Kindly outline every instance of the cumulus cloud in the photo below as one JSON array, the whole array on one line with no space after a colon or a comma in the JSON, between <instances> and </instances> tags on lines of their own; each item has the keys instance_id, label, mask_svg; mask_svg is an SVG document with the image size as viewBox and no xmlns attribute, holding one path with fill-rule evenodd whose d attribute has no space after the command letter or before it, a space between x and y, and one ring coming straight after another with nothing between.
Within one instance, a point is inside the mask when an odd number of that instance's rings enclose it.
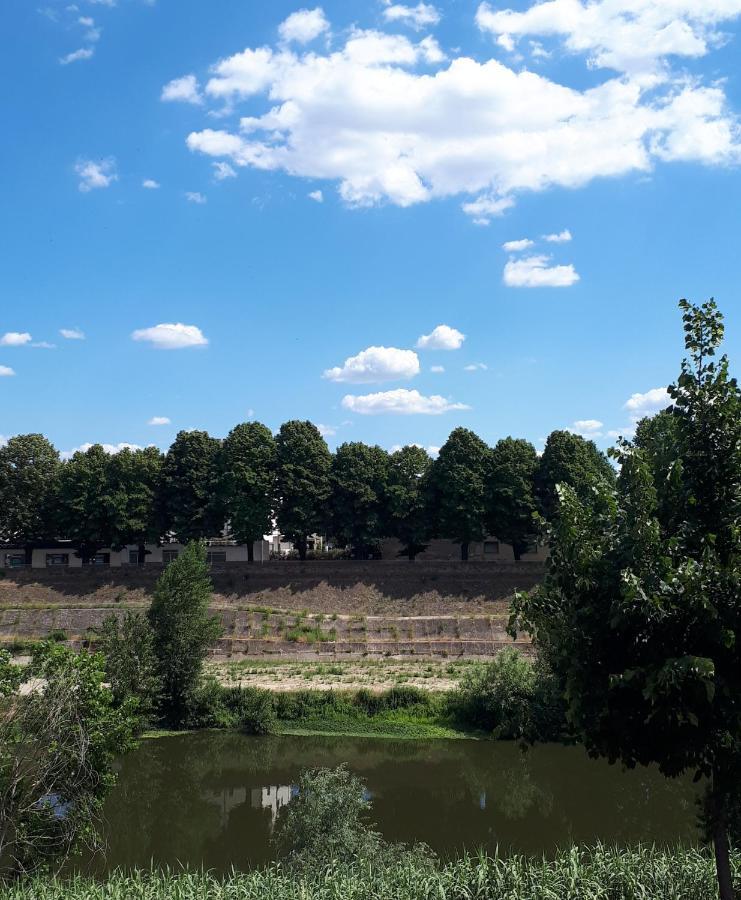
<instances>
[{"instance_id":1,"label":"cumulus cloud","mask_svg":"<svg viewBox=\"0 0 741 900\"><path fill-rule=\"evenodd\" d=\"M738 118L729 110L723 81L707 83L667 67L647 80L627 74L594 73L581 90L520 66L514 69L494 58L479 61L463 54L448 60L432 36L416 41L399 34L353 29L338 47L316 52L289 49L288 45L252 47L215 62L203 92L204 98L233 110L242 102L249 106L236 128L194 130L186 139L191 151L262 171L283 171L294 177L337 181L341 198L354 207L389 202L403 207L444 197L460 196L465 212L481 225L512 207L518 193L559 187L578 188L598 178L649 172L661 162L692 161L710 165L735 163L741 158ZM565 19L594 8L598 19L608 7L608 0L584 5L577 0L550 0L526 12L528 27L506 10L502 19L484 4L479 11L479 26L496 34L523 34L532 27L532 10L560 11ZM678 18L686 24L702 20L704 13L690 13L697 0L674 0L668 7L684 10ZM631 0L643 27L651 24L651 0ZM741 0L708 0L710 7L737 7ZM662 42L663 11L651 38ZM610 8L625 6L610 0Z\"/></svg>"},{"instance_id":2,"label":"cumulus cloud","mask_svg":"<svg viewBox=\"0 0 741 900\"><path fill-rule=\"evenodd\" d=\"M61 328L59 331L60 335L65 339L70 340L85 340L85 334L78 326L73 328Z\"/></svg>"},{"instance_id":3,"label":"cumulus cloud","mask_svg":"<svg viewBox=\"0 0 741 900\"><path fill-rule=\"evenodd\" d=\"M419 356L413 351L381 346L372 346L347 359L343 365L326 370L323 374L324 378L337 382L362 383L372 383L413 378L420 372Z\"/></svg>"},{"instance_id":4,"label":"cumulus cloud","mask_svg":"<svg viewBox=\"0 0 741 900\"><path fill-rule=\"evenodd\" d=\"M324 199L322 190L316 190L309 193L308 197L318 203L322 203Z\"/></svg>"},{"instance_id":5,"label":"cumulus cloud","mask_svg":"<svg viewBox=\"0 0 741 900\"><path fill-rule=\"evenodd\" d=\"M207 198L203 193L197 192L186 191L185 196L188 202L198 205L203 205L207 203Z\"/></svg>"},{"instance_id":6,"label":"cumulus cloud","mask_svg":"<svg viewBox=\"0 0 741 900\"><path fill-rule=\"evenodd\" d=\"M291 14L280 24L278 29L280 37L285 43L292 42L303 44L311 42L330 28L321 6L311 10L307 9L302 9Z\"/></svg>"},{"instance_id":7,"label":"cumulus cloud","mask_svg":"<svg viewBox=\"0 0 741 900\"><path fill-rule=\"evenodd\" d=\"M146 342L156 349L172 350L203 346L208 345L208 340L197 326L178 323L161 323L157 325L147 328L135 330L131 336L134 341Z\"/></svg>"},{"instance_id":8,"label":"cumulus cloud","mask_svg":"<svg viewBox=\"0 0 741 900\"><path fill-rule=\"evenodd\" d=\"M110 455L114 455L125 449L136 451L144 449L141 445L125 442L121 442L117 444L102 443L101 445L104 451ZM69 460L75 453L79 452L84 453L91 449L95 444L91 442L85 442L79 446L65 451L61 451L60 456L62 460Z\"/></svg>"},{"instance_id":9,"label":"cumulus cloud","mask_svg":"<svg viewBox=\"0 0 741 900\"><path fill-rule=\"evenodd\" d=\"M151 426L165 426L171 424L171 418L164 416L154 416L146 423Z\"/></svg>"},{"instance_id":10,"label":"cumulus cloud","mask_svg":"<svg viewBox=\"0 0 741 900\"><path fill-rule=\"evenodd\" d=\"M161 100L165 102L183 102L195 105L200 105L203 101L196 75L189 74L172 80L163 87L161 94Z\"/></svg>"},{"instance_id":11,"label":"cumulus cloud","mask_svg":"<svg viewBox=\"0 0 741 900\"><path fill-rule=\"evenodd\" d=\"M534 246L534 241L525 237L524 239L514 240L508 241L502 244L502 249L511 253L524 251Z\"/></svg>"},{"instance_id":12,"label":"cumulus cloud","mask_svg":"<svg viewBox=\"0 0 741 900\"><path fill-rule=\"evenodd\" d=\"M587 439L595 439L601 437L604 423L595 419L589 419L585 420L576 420L569 430L573 433L581 436Z\"/></svg>"},{"instance_id":13,"label":"cumulus cloud","mask_svg":"<svg viewBox=\"0 0 741 900\"><path fill-rule=\"evenodd\" d=\"M82 48L69 53L64 56L59 58L59 63L62 65L68 65L75 62L90 59L94 54L94 48Z\"/></svg>"},{"instance_id":14,"label":"cumulus cloud","mask_svg":"<svg viewBox=\"0 0 741 900\"><path fill-rule=\"evenodd\" d=\"M441 16L437 8L428 3L420 2L415 6L393 3L389 0L384 0L385 6L382 17L388 22L401 22L418 29L436 25L440 22Z\"/></svg>"},{"instance_id":15,"label":"cumulus cloud","mask_svg":"<svg viewBox=\"0 0 741 900\"><path fill-rule=\"evenodd\" d=\"M0 377L11 377L16 375L15 371L10 367L4 365L0 365Z\"/></svg>"},{"instance_id":16,"label":"cumulus cloud","mask_svg":"<svg viewBox=\"0 0 741 900\"><path fill-rule=\"evenodd\" d=\"M465 335L458 330L447 325L442 324L435 327L430 334L420 336L416 345L418 349L429 350L455 350L461 347L465 339Z\"/></svg>"},{"instance_id":17,"label":"cumulus cloud","mask_svg":"<svg viewBox=\"0 0 741 900\"><path fill-rule=\"evenodd\" d=\"M107 188L110 184L118 179L115 161L112 157L97 161L86 159L79 160L75 166L75 171L80 180L78 187L81 192L89 192L95 189Z\"/></svg>"},{"instance_id":18,"label":"cumulus cloud","mask_svg":"<svg viewBox=\"0 0 741 900\"><path fill-rule=\"evenodd\" d=\"M32 340L31 334L26 332L21 333L17 332L6 332L0 339L0 346L23 346L30 343Z\"/></svg>"},{"instance_id":19,"label":"cumulus cloud","mask_svg":"<svg viewBox=\"0 0 741 900\"><path fill-rule=\"evenodd\" d=\"M335 436L337 432L337 426L323 424L317 423L316 427L320 434L325 438Z\"/></svg>"},{"instance_id":20,"label":"cumulus cloud","mask_svg":"<svg viewBox=\"0 0 741 900\"><path fill-rule=\"evenodd\" d=\"M631 395L624 405L624 409L630 413L632 419L636 421L641 418L652 415L661 410L671 405L672 400L667 391L667 387L659 387L648 390L644 393L637 392Z\"/></svg>"},{"instance_id":21,"label":"cumulus cloud","mask_svg":"<svg viewBox=\"0 0 741 900\"><path fill-rule=\"evenodd\" d=\"M567 229L565 229L560 232L543 235L543 240L550 243L559 243L570 242L572 239L572 233Z\"/></svg>"},{"instance_id":22,"label":"cumulus cloud","mask_svg":"<svg viewBox=\"0 0 741 900\"><path fill-rule=\"evenodd\" d=\"M579 281L580 277L572 264L566 265L552 265L549 256L537 255L518 259L510 259L504 267L503 278L504 284L510 287L524 287L528 288L547 287L568 287Z\"/></svg>"},{"instance_id":23,"label":"cumulus cloud","mask_svg":"<svg viewBox=\"0 0 741 900\"><path fill-rule=\"evenodd\" d=\"M214 177L217 181L221 181L236 177L237 174L234 168L229 164L225 162L213 162Z\"/></svg>"},{"instance_id":24,"label":"cumulus cloud","mask_svg":"<svg viewBox=\"0 0 741 900\"><path fill-rule=\"evenodd\" d=\"M495 10L486 2L481 3L476 14L476 23L481 30L489 33L500 43L508 42L512 47L521 37L554 37L562 39L567 50L576 54L586 54L590 67L608 68L632 75L655 74L669 55L690 58L702 57L723 39L718 27L741 16L741 3L737 0L673 0L666 2L646 0L548 0L534 3L523 11Z\"/></svg>"},{"instance_id":25,"label":"cumulus cloud","mask_svg":"<svg viewBox=\"0 0 741 900\"><path fill-rule=\"evenodd\" d=\"M144 179L142 182L142 187L149 190L156 190L160 188L160 184L156 180L152 179Z\"/></svg>"},{"instance_id":26,"label":"cumulus cloud","mask_svg":"<svg viewBox=\"0 0 741 900\"><path fill-rule=\"evenodd\" d=\"M430 367L430 372L433 373L437 374L444 373L445 371L445 367L441 365L434 365Z\"/></svg>"},{"instance_id":27,"label":"cumulus cloud","mask_svg":"<svg viewBox=\"0 0 741 900\"><path fill-rule=\"evenodd\" d=\"M398 389L389 391L374 393L366 395L346 395L342 401L342 406L349 411L363 415L393 414L398 415L439 415L450 411L471 409L466 404L454 402L438 395L424 396L418 390Z\"/></svg>"}]
</instances>

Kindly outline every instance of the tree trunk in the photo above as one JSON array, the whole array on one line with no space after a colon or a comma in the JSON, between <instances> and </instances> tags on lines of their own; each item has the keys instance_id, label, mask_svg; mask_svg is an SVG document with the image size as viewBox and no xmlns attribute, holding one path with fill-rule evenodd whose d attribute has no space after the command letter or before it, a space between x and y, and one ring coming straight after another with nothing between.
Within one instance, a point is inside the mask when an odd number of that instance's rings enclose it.
<instances>
[{"instance_id":1,"label":"tree trunk","mask_svg":"<svg viewBox=\"0 0 741 900\"><path fill-rule=\"evenodd\" d=\"M733 887L730 860L727 817L725 806L726 797L721 779L717 770L714 770L711 800L712 830L719 894L720 900L735 900L735 892Z\"/></svg>"},{"instance_id":2,"label":"tree trunk","mask_svg":"<svg viewBox=\"0 0 741 900\"><path fill-rule=\"evenodd\" d=\"M254 563L254 542L249 540L247 544L248 560L249 563Z\"/></svg>"},{"instance_id":3,"label":"tree trunk","mask_svg":"<svg viewBox=\"0 0 741 900\"><path fill-rule=\"evenodd\" d=\"M522 553L521 549L519 545L515 543L513 546L513 553L515 562L521 560Z\"/></svg>"},{"instance_id":4,"label":"tree trunk","mask_svg":"<svg viewBox=\"0 0 741 900\"><path fill-rule=\"evenodd\" d=\"M469 543L470 542L466 541L461 543L461 561L468 561L469 557Z\"/></svg>"},{"instance_id":5,"label":"tree trunk","mask_svg":"<svg viewBox=\"0 0 741 900\"><path fill-rule=\"evenodd\" d=\"M410 562L415 562L416 552L413 546L411 545L407 548L407 552L408 558Z\"/></svg>"},{"instance_id":6,"label":"tree trunk","mask_svg":"<svg viewBox=\"0 0 741 900\"><path fill-rule=\"evenodd\" d=\"M307 540L303 537L296 541L296 545L299 553L299 558L302 562L306 560L307 548Z\"/></svg>"},{"instance_id":7,"label":"tree trunk","mask_svg":"<svg viewBox=\"0 0 741 900\"><path fill-rule=\"evenodd\" d=\"M137 566L144 566L146 559L146 545L143 543L139 543L137 550Z\"/></svg>"},{"instance_id":8,"label":"tree trunk","mask_svg":"<svg viewBox=\"0 0 741 900\"><path fill-rule=\"evenodd\" d=\"M27 544L24 549L25 549L25 567L31 567L32 565L33 546Z\"/></svg>"}]
</instances>

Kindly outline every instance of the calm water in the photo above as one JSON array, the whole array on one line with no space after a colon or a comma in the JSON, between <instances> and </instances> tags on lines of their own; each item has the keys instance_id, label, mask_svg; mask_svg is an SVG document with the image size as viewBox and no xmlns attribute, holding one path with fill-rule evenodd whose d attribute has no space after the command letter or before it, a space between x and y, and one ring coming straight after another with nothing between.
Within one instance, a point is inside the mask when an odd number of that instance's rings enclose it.
<instances>
[{"instance_id":1,"label":"calm water","mask_svg":"<svg viewBox=\"0 0 741 900\"><path fill-rule=\"evenodd\" d=\"M122 760L118 785L106 805L108 857L85 866L89 870L157 864L203 866L221 871L264 863L271 858L270 835L279 808L290 801L298 774L303 768L347 762L351 770L364 778L372 795L374 820L388 840L423 841L444 855L478 847L530 853L552 852L557 846L575 842L628 844L633 842L690 843L696 839L694 804L698 789L687 780L668 781L653 770L624 771L587 757L582 748L543 744L523 754L511 743L460 741L392 741L342 738L248 737L227 733L207 732L144 741L136 751Z\"/></svg>"}]
</instances>

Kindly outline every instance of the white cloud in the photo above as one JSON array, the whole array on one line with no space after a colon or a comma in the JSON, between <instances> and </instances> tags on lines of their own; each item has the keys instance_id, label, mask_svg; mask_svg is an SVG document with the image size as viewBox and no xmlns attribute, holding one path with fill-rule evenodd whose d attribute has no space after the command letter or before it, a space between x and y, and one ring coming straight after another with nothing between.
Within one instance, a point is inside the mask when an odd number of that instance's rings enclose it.
<instances>
[{"instance_id":1,"label":"white cloud","mask_svg":"<svg viewBox=\"0 0 741 900\"><path fill-rule=\"evenodd\" d=\"M8 437L4 435L0 434L0 448L1 448L7 445L8 441Z\"/></svg>"},{"instance_id":2,"label":"white cloud","mask_svg":"<svg viewBox=\"0 0 741 900\"><path fill-rule=\"evenodd\" d=\"M101 444L104 452L110 455L114 455L125 449L129 449L135 451L145 449L141 446L136 444L126 442L122 442L117 444L111 444L105 443ZM68 460L77 452L85 453L95 445L91 442L87 442L70 450L63 451L59 454L62 460Z\"/></svg>"},{"instance_id":3,"label":"white cloud","mask_svg":"<svg viewBox=\"0 0 741 900\"><path fill-rule=\"evenodd\" d=\"M321 424L317 423L316 427L321 435L325 438L335 436L337 432L337 426Z\"/></svg>"},{"instance_id":4,"label":"white cloud","mask_svg":"<svg viewBox=\"0 0 741 900\"><path fill-rule=\"evenodd\" d=\"M207 203L207 198L203 193L197 192L186 191L185 196L188 202L198 205L202 205Z\"/></svg>"},{"instance_id":5,"label":"white cloud","mask_svg":"<svg viewBox=\"0 0 741 900\"><path fill-rule=\"evenodd\" d=\"M381 346L372 346L347 359L343 365L326 370L322 376L330 381L356 383L374 383L413 378L420 372L419 356L413 351Z\"/></svg>"},{"instance_id":6,"label":"white cloud","mask_svg":"<svg viewBox=\"0 0 741 900\"><path fill-rule=\"evenodd\" d=\"M142 187L149 190L155 190L159 189L161 185L157 181L153 179L144 179L142 182Z\"/></svg>"},{"instance_id":7,"label":"white cloud","mask_svg":"<svg viewBox=\"0 0 741 900\"><path fill-rule=\"evenodd\" d=\"M221 181L236 177L237 174L234 168L228 163L221 161L213 163L214 177L217 181Z\"/></svg>"},{"instance_id":8,"label":"white cloud","mask_svg":"<svg viewBox=\"0 0 741 900\"><path fill-rule=\"evenodd\" d=\"M80 328L76 327L72 328L62 328L58 331L62 337L68 340L85 340L85 334Z\"/></svg>"},{"instance_id":9,"label":"white cloud","mask_svg":"<svg viewBox=\"0 0 741 900\"><path fill-rule=\"evenodd\" d=\"M671 405L673 402L667 391L666 387L658 387L649 390L644 393L637 392L631 395L624 405L624 409L630 413L632 421L637 421L646 416L650 416Z\"/></svg>"},{"instance_id":10,"label":"white cloud","mask_svg":"<svg viewBox=\"0 0 741 900\"><path fill-rule=\"evenodd\" d=\"M26 332L22 333L16 332L6 332L0 339L0 346L22 346L32 342L32 335Z\"/></svg>"},{"instance_id":11,"label":"white cloud","mask_svg":"<svg viewBox=\"0 0 741 900\"><path fill-rule=\"evenodd\" d=\"M156 349L170 350L204 346L208 344L208 340L197 326L178 323L162 323L148 328L135 330L131 336L134 341L141 341L150 343Z\"/></svg>"},{"instance_id":12,"label":"white cloud","mask_svg":"<svg viewBox=\"0 0 741 900\"><path fill-rule=\"evenodd\" d=\"M416 345L418 349L429 350L456 350L461 347L465 339L465 335L458 330L447 325L442 324L435 327L430 334L420 336Z\"/></svg>"},{"instance_id":13,"label":"white cloud","mask_svg":"<svg viewBox=\"0 0 741 900\"><path fill-rule=\"evenodd\" d=\"M604 423L595 419L590 419L586 420L576 420L568 430L587 439L595 439L601 437Z\"/></svg>"},{"instance_id":14,"label":"white cloud","mask_svg":"<svg viewBox=\"0 0 741 900\"><path fill-rule=\"evenodd\" d=\"M543 235L543 240L550 243L559 243L570 242L572 239L572 233L567 229L565 229L560 232Z\"/></svg>"},{"instance_id":15,"label":"white cloud","mask_svg":"<svg viewBox=\"0 0 741 900\"><path fill-rule=\"evenodd\" d=\"M151 426L165 426L171 424L170 418L163 416L154 416L149 420L147 424Z\"/></svg>"},{"instance_id":16,"label":"white cloud","mask_svg":"<svg viewBox=\"0 0 741 900\"><path fill-rule=\"evenodd\" d=\"M75 171L80 179L78 187L81 192L89 192L95 189L107 188L110 184L118 179L115 160L111 157L97 161L83 159L78 161L75 166Z\"/></svg>"},{"instance_id":17,"label":"white cloud","mask_svg":"<svg viewBox=\"0 0 741 900\"><path fill-rule=\"evenodd\" d=\"M343 408L362 415L392 414L401 415L421 414L426 415L439 415L450 411L471 409L466 404L453 402L439 395L424 396L416 390L398 389L390 391L381 392L358 396L354 395L346 395L342 401Z\"/></svg>"},{"instance_id":18,"label":"white cloud","mask_svg":"<svg viewBox=\"0 0 741 900\"><path fill-rule=\"evenodd\" d=\"M15 371L10 367L4 365L0 365L0 377L11 377L16 375Z\"/></svg>"},{"instance_id":19,"label":"white cloud","mask_svg":"<svg viewBox=\"0 0 741 900\"><path fill-rule=\"evenodd\" d=\"M634 75L654 74L661 70L663 62L670 56L693 58L702 57L723 39L717 26L741 16L741 3L737 0L586 0L547 0L534 3L522 13L508 9L496 11L486 2L481 3L476 14L477 25L483 31L491 33L498 41L505 39L514 44L516 39L525 36L562 38L568 52L586 55L590 66L608 68Z\"/></svg>"},{"instance_id":20,"label":"white cloud","mask_svg":"<svg viewBox=\"0 0 741 900\"><path fill-rule=\"evenodd\" d=\"M430 372L433 373L437 374L444 373L445 371L445 367L441 365L434 365L430 367Z\"/></svg>"},{"instance_id":21,"label":"white cloud","mask_svg":"<svg viewBox=\"0 0 741 900\"><path fill-rule=\"evenodd\" d=\"M415 6L391 3L390 0L386 0L386 5L383 11L383 16L387 22L401 22L419 29L429 26L437 25L441 18L439 11L430 4L420 2Z\"/></svg>"},{"instance_id":22,"label":"white cloud","mask_svg":"<svg viewBox=\"0 0 741 900\"><path fill-rule=\"evenodd\" d=\"M310 42L329 29L329 24L321 7L310 10L302 9L289 15L279 26L278 30L281 38L284 42L294 42L305 44Z\"/></svg>"},{"instance_id":23,"label":"white cloud","mask_svg":"<svg viewBox=\"0 0 741 900\"><path fill-rule=\"evenodd\" d=\"M324 199L322 190L316 190L309 193L308 197L318 203L322 203Z\"/></svg>"},{"instance_id":24,"label":"white cloud","mask_svg":"<svg viewBox=\"0 0 741 900\"><path fill-rule=\"evenodd\" d=\"M81 48L77 50L69 53L64 56L59 58L59 63L62 65L67 65L74 62L90 59L94 54L93 48Z\"/></svg>"},{"instance_id":25,"label":"white cloud","mask_svg":"<svg viewBox=\"0 0 741 900\"><path fill-rule=\"evenodd\" d=\"M510 287L524 287L528 288L547 287L568 287L579 281L580 277L572 265L551 265L549 256L538 255L517 259L510 259L504 267L503 278L504 284Z\"/></svg>"},{"instance_id":26,"label":"white cloud","mask_svg":"<svg viewBox=\"0 0 741 900\"><path fill-rule=\"evenodd\" d=\"M45 341L38 341L31 344L32 348L47 349L55 349L56 345L52 343Z\"/></svg>"},{"instance_id":27,"label":"white cloud","mask_svg":"<svg viewBox=\"0 0 741 900\"><path fill-rule=\"evenodd\" d=\"M469 364L464 367L464 370L470 372L480 371L484 371L488 370L488 366L486 364L478 362L480 363L475 363Z\"/></svg>"},{"instance_id":28,"label":"white cloud","mask_svg":"<svg viewBox=\"0 0 741 900\"><path fill-rule=\"evenodd\" d=\"M435 458L439 455L440 447L432 445L426 447L423 445L415 442L413 443L404 445L400 444L395 444L389 449L389 453L392 454L404 449L405 446L410 446L419 448L424 450L430 457Z\"/></svg>"},{"instance_id":29,"label":"white cloud","mask_svg":"<svg viewBox=\"0 0 741 900\"><path fill-rule=\"evenodd\" d=\"M172 80L163 87L160 100L167 102L183 102L195 105L200 105L203 101L197 79L192 73Z\"/></svg>"},{"instance_id":30,"label":"white cloud","mask_svg":"<svg viewBox=\"0 0 741 900\"><path fill-rule=\"evenodd\" d=\"M581 187L595 179L650 172L657 164L682 160L714 165L734 163L741 159L738 121L728 107L724 83L719 79L710 84L670 70L648 82L626 76L590 75L588 88L578 89L518 66L516 71L494 58L480 61L464 55L448 60L430 36L417 43L402 35L354 29L337 49L315 52L292 51L283 46L249 48L215 63L204 91L206 97L231 109L241 102L250 104L238 127L193 131L186 139L190 150L262 171L283 171L296 178L337 180L342 200L355 207L389 202L403 207L444 197L461 197L466 213L482 225L512 206L517 193ZM737 0L707 0L712 5L741 3ZM540 6L561 7L567 0L553 0ZM667 5L688 5L691 0L667 0ZM643 8L650 0L630 0ZM568 0L573 7L583 8L578 0Z\"/></svg>"},{"instance_id":31,"label":"white cloud","mask_svg":"<svg viewBox=\"0 0 741 900\"><path fill-rule=\"evenodd\" d=\"M508 241L502 244L502 249L511 253L524 251L534 246L534 241L525 237L524 239L514 240Z\"/></svg>"}]
</instances>

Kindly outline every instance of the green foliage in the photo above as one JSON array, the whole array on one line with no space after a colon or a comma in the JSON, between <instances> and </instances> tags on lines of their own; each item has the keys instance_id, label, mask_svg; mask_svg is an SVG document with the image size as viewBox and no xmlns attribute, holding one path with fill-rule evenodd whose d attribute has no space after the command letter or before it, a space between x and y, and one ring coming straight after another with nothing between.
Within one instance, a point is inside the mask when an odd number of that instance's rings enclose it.
<instances>
[{"instance_id":1,"label":"green foliage","mask_svg":"<svg viewBox=\"0 0 741 900\"><path fill-rule=\"evenodd\" d=\"M131 543L142 545L156 541L161 537L156 509L156 501L163 461L162 453L155 446L138 450L124 449L109 458L108 465L109 495L113 516L110 546L116 551Z\"/></svg>"},{"instance_id":2,"label":"green foliage","mask_svg":"<svg viewBox=\"0 0 741 900\"><path fill-rule=\"evenodd\" d=\"M411 559L424 550L430 533L430 525L427 498L427 482L432 462L425 449L412 445L408 445L391 454L388 461L388 472L384 503L385 509L386 528L389 536L396 537L403 545L406 553Z\"/></svg>"},{"instance_id":3,"label":"green foliage","mask_svg":"<svg viewBox=\"0 0 741 900\"><path fill-rule=\"evenodd\" d=\"M25 667L13 664L11 661L11 654L6 650L0 649L0 701L17 690L25 675ZM2 715L2 706L0 706L0 715Z\"/></svg>"},{"instance_id":4,"label":"green foliage","mask_svg":"<svg viewBox=\"0 0 741 900\"><path fill-rule=\"evenodd\" d=\"M255 688L225 688L214 679L203 679L189 696L186 716L184 724L187 728L196 729L213 728L238 730L245 734L258 735L270 734L275 730L276 719L274 698L271 692Z\"/></svg>"},{"instance_id":5,"label":"green foliage","mask_svg":"<svg viewBox=\"0 0 741 900\"><path fill-rule=\"evenodd\" d=\"M75 848L97 846L96 822L104 799L114 780L113 757L131 746L134 721L129 706L115 707L111 691L104 685L104 661L100 654L76 653L60 645L44 644L37 650L27 673L35 679L35 689L23 696L15 695L0 717L0 882L46 866L59 865Z\"/></svg>"},{"instance_id":6,"label":"green foliage","mask_svg":"<svg viewBox=\"0 0 741 900\"><path fill-rule=\"evenodd\" d=\"M428 856L408 853L382 866L363 860L344 867L328 866L300 874L279 864L247 873L236 873L223 877L207 872L117 871L103 881L78 875L67 878L24 882L6 889L5 900L206 900L387 900L542 900L707 900L715 895L712 856L697 849L641 847L623 849L598 846L594 848L576 847L559 851L549 857L467 855L451 861L431 864ZM734 856L733 863L737 877L741 877L741 858Z\"/></svg>"},{"instance_id":7,"label":"green foliage","mask_svg":"<svg viewBox=\"0 0 741 900\"><path fill-rule=\"evenodd\" d=\"M238 425L231 431L222 444L218 462L219 474L218 493L222 514L229 523L232 534L237 541L247 544L250 562L253 557L253 543L272 530L272 517L276 456L275 440L270 430L260 423L252 422Z\"/></svg>"},{"instance_id":8,"label":"green foliage","mask_svg":"<svg viewBox=\"0 0 741 900\"><path fill-rule=\"evenodd\" d=\"M713 360L722 335L722 320L713 301L696 308L682 301L688 359L684 361L678 382L668 389L674 402L676 470L679 477L656 482L644 448L625 442L617 452L622 465L616 491L603 481L587 503L569 485L560 487L561 506L555 522L550 568L544 584L528 597L517 597L512 625L527 629L566 691L570 721L590 752L631 765L655 762L670 777L688 769L713 778L708 805L709 826L715 839L722 897L729 897L725 836L731 800L741 777L741 686L741 568L741 399L736 381L729 376L727 359ZM670 509L683 511L681 520L658 520L661 497Z\"/></svg>"},{"instance_id":9,"label":"green foliage","mask_svg":"<svg viewBox=\"0 0 741 900\"><path fill-rule=\"evenodd\" d=\"M350 545L361 558L367 558L369 549L384 536L384 497L388 472L388 453L380 447L354 442L342 444L333 455L330 476L330 518L332 532L340 544Z\"/></svg>"},{"instance_id":10,"label":"green foliage","mask_svg":"<svg viewBox=\"0 0 741 900\"><path fill-rule=\"evenodd\" d=\"M512 545L516 561L531 547L537 532L537 506L534 491L535 474L538 467L538 458L534 446L525 440L508 437L497 442L490 455L490 470L486 493L487 523L489 531L499 539Z\"/></svg>"},{"instance_id":11,"label":"green foliage","mask_svg":"<svg viewBox=\"0 0 741 900\"><path fill-rule=\"evenodd\" d=\"M217 461L220 443L203 431L180 431L167 452L162 466L159 501L162 533L172 531L182 543L211 537L218 532L223 524L216 501Z\"/></svg>"},{"instance_id":12,"label":"green foliage","mask_svg":"<svg viewBox=\"0 0 741 900\"><path fill-rule=\"evenodd\" d=\"M149 724L159 704L162 687L154 645L154 634L146 616L127 610L121 619L112 614L103 619L100 642L100 651L106 660L106 676L112 690L114 701L119 707L131 698L135 699L141 730Z\"/></svg>"},{"instance_id":13,"label":"green foliage","mask_svg":"<svg viewBox=\"0 0 741 900\"><path fill-rule=\"evenodd\" d=\"M84 451L77 451L61 468L59 476L58 503L58 518L59 532L72 542L85 563L102 547L111 547L116 537L115 524L115 506L110 476L111 457L99 443Z\"/></svg>"},{"instance_id":14,"label":"green foliage","mask_svg":"<svg viewBox=\"0 0 741 900\"><path fill-rule=\"evenodd\" d=\"M22 545L53 536L55 531L53 508L57 477L60 465L58 452L46 438L39 434L29 434L11 437L5 446L0 448L0 542L9 544Z\"/></svg>"},{"instance_id":15,"label":"green foliage","mask_svg":"<svg viewBox=\"0 0 741 900\"><path fill-rule=\"evenodd\" d=\"M482 540L486 532L486 515L485 486L490 467L490 448L473 432L464 428L456 428L450 435L432 466L430 476L430 506L438 533L451 538L461 544L461 559L467 560L469 542Z\"/></svg>"},{"instance_id":16,"label":"green foliage","mask_svg":"<svg viewBox=\"0 0 741 900\"><path fill-rule=\"evenodd\" d=\"M589 497L592 485L599 482L604 482L611 486L615 484L615 472L605 455L598 450L594 442L567 431L554 431L549 435L535 475L535 488L542 514L550 521L558 509L557 486L567 485L573 488L582 499Z\"/></svg>"},{"instance_id":17,"label":"green foliage","mask_svg":"<svg viewBox=\"0 0 741 900\"><path fill-rule=\"evenodd\" d=\"M207 566L205 546L192 541L177 559L167 567L157 582L148 616L154 635L154 649L158 662L158 674L162 683L162 712L172 725L181 725L185 718L189 696L198 684L203 662L211 645L221 636L222 628L218 619L208 615L212 589Z\"/></svg>"},{"instance_id":18,"label":"green foliage","mask_svg":"<svg viewBox=\"0 0 741 900\"><path fill-rule=\"evenodd\" d=\"M327 504L330 494L330 480L331 456L325 440L311 422L293 420L282 424L276 440L276 503L278 524L283 534L296 545L301 559L305 559L307 537L314 533L323 531L327 523Z\"/></svg>"}]
</instances>

